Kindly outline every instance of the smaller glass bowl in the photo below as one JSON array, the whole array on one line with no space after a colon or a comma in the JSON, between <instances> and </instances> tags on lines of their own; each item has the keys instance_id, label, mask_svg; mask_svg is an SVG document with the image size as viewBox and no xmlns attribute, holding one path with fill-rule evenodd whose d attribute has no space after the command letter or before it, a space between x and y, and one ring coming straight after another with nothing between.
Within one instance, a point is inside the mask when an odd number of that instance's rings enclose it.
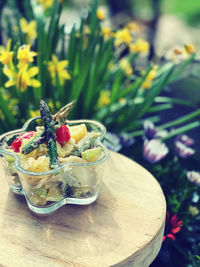
<instances>
[{"instance_id":1,"label":"smaller glass bowl","mask_svg":"<svg viewBox=\"0 0 200 267\"><path fill-rule=\"evenodd\" d=\"M102 182L105 161L108 156L108 151L106 147L102 142L103 137L105 136L106 130L102 124L98 122L90 120L82 120L66 121L67 125L72 126L84 123L86 125L88 132L96 132L100 134L96 141L95 147L101 147L102 152L102 157L97 161L84 163L72 162L68 162L60 165L56 168L46 172L33 172L27 171L20 166L20 159L18 154L7 150L15 138L24 132L34 130L36 126L41 125L41 121L40 116L27 121L21 129L8 132L0 136L0 163L2 166L11 191L17 194L20 194L25 196L27 204L30 210L38 214L48 214L67 204L87 205L95 201L98 197Z\"/></svg>"}]
</instances>

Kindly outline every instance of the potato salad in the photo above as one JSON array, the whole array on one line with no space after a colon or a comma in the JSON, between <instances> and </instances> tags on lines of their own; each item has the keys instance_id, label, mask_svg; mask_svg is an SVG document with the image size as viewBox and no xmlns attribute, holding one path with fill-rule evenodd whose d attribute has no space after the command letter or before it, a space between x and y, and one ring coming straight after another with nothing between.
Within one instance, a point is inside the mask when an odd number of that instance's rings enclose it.
<instances>
[{"instance_id":1,"label":"potato salad","mask_svg":"<svg viewBox=\"0 0 200 267\"><path fill-rule=\"evenodd\" d=\"M41 99L40 104L40 109L42 125L38 126L33 130L25 132L18 136L11 144L8 150L13 151L19 155L20 161L20 165L28 174L19 175L20 182L23 184L24 189L30 193L29 196L31 203L38 205L44 205L49 202L54 201L59 201L67 196L80 198L92 194L98 184L98 175L100 171L98 166L87 167L87 163L98 162L103 156L103 151L96 141L100 134L99 132L89 131L85 123L81 123L77 125L69 126L66 122L68 114L72 107L73 103L68 104L60 110L55 115L51 115L49 108L45 102ZM52 170L52 174L43 174ZM10 168L13 168L12 162L10 160ZM63 165L67 166L63 168L58 168ZM29 172L35 173L31 176ZM73 163L77 163L73 167Z\"/></svg>"}]
</instances>

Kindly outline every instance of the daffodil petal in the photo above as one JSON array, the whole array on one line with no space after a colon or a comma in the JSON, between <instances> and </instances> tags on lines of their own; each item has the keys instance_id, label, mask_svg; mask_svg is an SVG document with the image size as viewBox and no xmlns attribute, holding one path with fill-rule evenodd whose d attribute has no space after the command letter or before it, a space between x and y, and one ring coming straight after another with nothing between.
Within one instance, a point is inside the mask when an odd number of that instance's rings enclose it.
<instances>
[{"instance_id":1,"label":"daffodil petal","mask_svg":"<svg viewBox=\"0 0 200 267\"><path fill-rule=\"evenodd\" d=\"M36 75L37 73L38 75L39 69L38 67L33 67L29 69L28 72L29 77L32 77Z\"/></svg>"},{"instance_id":2,"label":"daffodil petal","mask_svg":"<svg viewBox=\"0 0 200 267\"><path fill-rule=\"evenodd\" d=\"M62 77L66 79L70 79L71 78L70 74L66 71L63 71L62 73Z\"/></svg>"},{"instance_id":3,"label":"daffodil petal","mask_svg":"<svg viewBox=\"0 0 200 267\"><path fill-rule=\"evenodd\" d=\"M68 63L68 60L63 60L58 63L60 68L64 68L67 67Z\"/></svg>"},{"instance_id":4,"label":"daffodil petal","mask_svg":"<svg viewBox=\"0 0 200 267\"><path fill-rule=\"evenodd\" d=\"M36 87L40 87L41 85L41 84L38 80L34 79L33 78L30 82L30 86Z\"/></svg>"},{"instance_id":5,"label":"daffodil petal","mask_svg":"<svg viewBox=\"0 0 200 267\"><path fill-rule=\"evenodd\" d=\"M27 22L25 18L21 18L20 21L20 27L23 32L27 31L25 29L27 26Z\"/></svg>"},{"instance_id":6,"label":"daffodil petal","mask_svg":"<svg viewBox=\"0 0 200 267\"><path fill-rule=\"evenodd\" d=\"M4 86L7 88L12 86L16 84L14 80L10 80L6 82Z\"/></svg>"},{"instance_id":7,"label":"daffodil petal","mask_svg":"<svg viewBox=\"0 0 200 267\"><path fill-rule=\"evenodd\" d=\"M56 55L52 55L52 58L53 64L57 64L58 62L58 57L57 59Z\"/></svg>"},{"instance_id":8,"label":"daffodil petal","mask_svg":"<svg viewBox=\"0 0 200 267\"><path fill-rule=\"evenodd\" d=\"M13 71L7 68L3 68L3 72L6 76L10 77L14 77L15 76Z\"/></svg>"}]
</instances>

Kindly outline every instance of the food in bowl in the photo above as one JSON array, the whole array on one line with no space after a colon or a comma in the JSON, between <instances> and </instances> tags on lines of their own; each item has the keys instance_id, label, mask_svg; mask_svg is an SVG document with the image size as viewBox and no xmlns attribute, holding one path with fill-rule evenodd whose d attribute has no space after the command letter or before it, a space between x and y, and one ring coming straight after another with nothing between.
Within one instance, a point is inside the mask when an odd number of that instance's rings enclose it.
<instances>
[{"instance_id":1,"label":"food in bowl","mask_svg":"<svg viewBox=\"0 0 200 267\"><path fill-rule=\"evenodd\" d=\"M55 115L51 115L48 105L42 100L40 102L40 109L41 117L34 118L27 121L22 129L10 132L5 134L0 137L0 146L1 162L11 190L25 195L29 208L38 213L48 213L67 203L78 204L89 204L96 200L98 196L101 184L104 167L103 166L108 154L106 147L102 142L105 132L105 127L101 124L97 122L89 120L69 121L67 117L74 103L70 103L58 111Z\"/></svg>"}]
</instances>

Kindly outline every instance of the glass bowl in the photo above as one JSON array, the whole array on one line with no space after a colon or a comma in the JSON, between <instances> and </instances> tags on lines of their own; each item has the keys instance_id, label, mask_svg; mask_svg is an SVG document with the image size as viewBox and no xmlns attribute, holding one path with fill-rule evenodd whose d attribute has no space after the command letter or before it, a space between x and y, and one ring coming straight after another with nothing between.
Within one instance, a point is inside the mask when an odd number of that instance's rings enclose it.
<instances>
[{"instance_id":1,"label":"glass bowl","mask_svg":"<svg viewBox=\"0 0 200 267\"><path fill-rule=\"evenodd\" d=\"M8 182L10 190L14 193L24 195L28 206L30 210L38 214L48 214L67 204L87 205L95 201L98 197L102 182L105 161L108 156L108 151L102 140L106 132L105 128L101 123L90 120L82 120L66 121L67 125L72 126L84 123L86 125L88 132L96 132L100 134L96 140L95 147L101 147L102 152L102 157L98 160L94 162L78 163L80 162L68 162L60 165L56 168L46 172L31 172L22 168L20 164L20 158L18 154L6 150L17 136L27 131L34 130L36 126L41 125L41 121L40 116L27 121L21 129L8 132L0 136L0 162Z\"/></svg>"}]
</instances>

